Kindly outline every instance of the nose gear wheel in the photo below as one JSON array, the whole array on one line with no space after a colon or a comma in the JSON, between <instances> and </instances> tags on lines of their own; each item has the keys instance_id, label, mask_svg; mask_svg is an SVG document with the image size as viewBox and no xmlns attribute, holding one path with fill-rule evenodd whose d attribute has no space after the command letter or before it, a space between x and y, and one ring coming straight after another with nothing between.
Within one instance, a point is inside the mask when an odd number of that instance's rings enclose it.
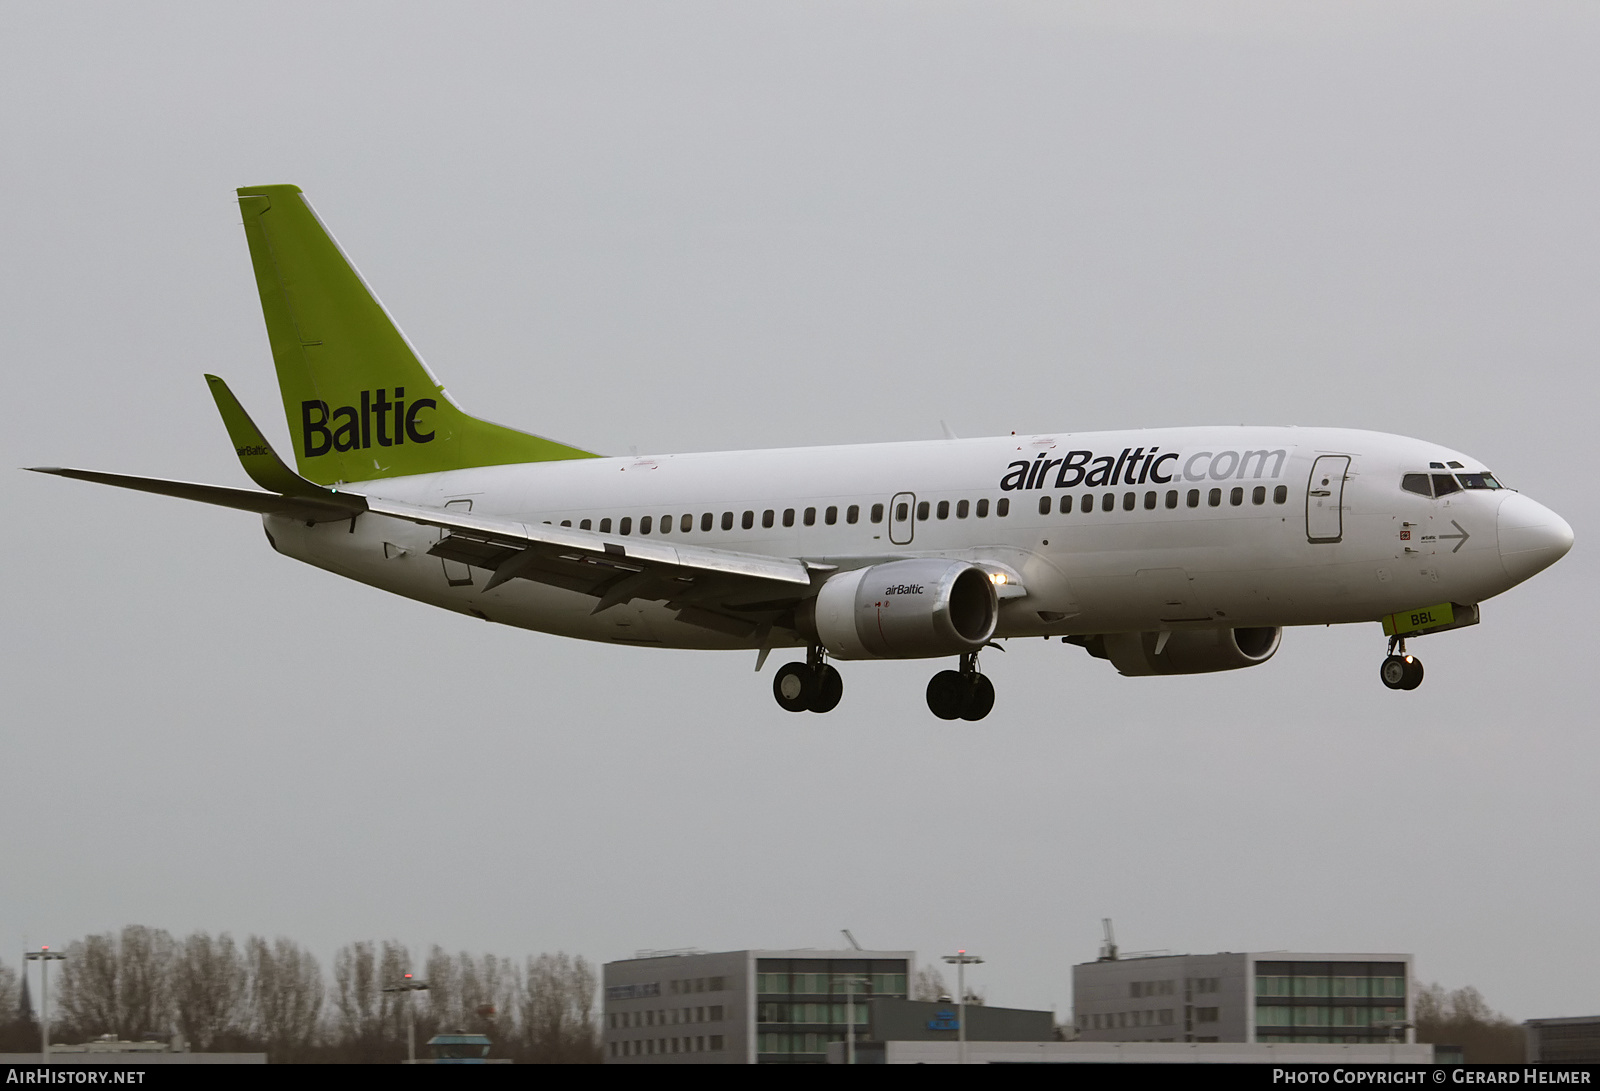
<instances>
[{"instance_id":1,"label":"nose gear wheel","mask_svg":"<svg viewBox=\"0 0 1600 1091\"><path fill-rule=\"evenodd\" d=\"M1406 652L1404 639L1392 637L1389 643L1389 653L1380 667L1380 677L1384 685L1392 690L1414 690L1422 683L1424 673L1421 661Z\"/></svg>"}]
</instances>

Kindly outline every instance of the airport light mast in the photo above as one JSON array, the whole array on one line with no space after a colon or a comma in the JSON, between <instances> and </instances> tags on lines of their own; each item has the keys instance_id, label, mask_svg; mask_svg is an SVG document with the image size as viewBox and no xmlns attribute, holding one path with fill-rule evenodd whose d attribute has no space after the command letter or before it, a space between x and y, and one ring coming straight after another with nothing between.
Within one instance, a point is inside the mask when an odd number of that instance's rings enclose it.
<instances>
[{"instance_id":1,"label":"airport light mast","mask_svg":"<svg viewBox=\"0 0 1600 1091\"><path fill-rule=\"evenodd\" d=\"M47 945L43 945L40 950L24 952L25 961L41 961L41 1013L40 1017L41 1029L42 1063L48 1064L50 1059L49 1028L48 964L53 961L65 960L68 956L63 952L51 951Z\"/></svg>"},{"instance_id":2,"label":"airport light mast","mask_svg":"<svg viewBox=\"0 0 1600 1091\"><path fill-rule=\"evenodd\" d=\"M966 964L981 964L984 960L980 957L970 955L963 949L952 955L941 956L945 962L957 965L958 969L958 1064L966 1064L966 1021L965 1017L966 995L964 984L964 969Z\"/></svg>"},{"instance_id":3,"label":"airport light mast","mask_svg":"<svg viewBox=\"0 0 1600 1091\"><path fill-rule=\"evenodd\" d=\"M426 982L416 981L411 973L406 972L399 983L382 988L383 993L394 993L409 994L419 991L426 991L429 987ZM408 996L406 1002L408 1017L408 1064L416 1064L414 1025L415 1021L414 1006L415 1001Z\"/></svg>"}]
</instances>

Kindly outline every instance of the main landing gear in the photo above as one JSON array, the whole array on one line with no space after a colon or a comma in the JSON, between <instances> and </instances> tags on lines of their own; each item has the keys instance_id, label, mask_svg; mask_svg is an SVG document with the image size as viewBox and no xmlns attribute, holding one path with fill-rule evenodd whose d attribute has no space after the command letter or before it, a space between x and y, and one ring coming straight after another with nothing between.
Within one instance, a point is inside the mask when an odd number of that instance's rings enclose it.
<instances>
[{"instance_id":1,"label":"main landing gear","mask_svg":"<svg viewBox=\"0 0 1600 1091\"><path fill-rule=\"evenodd\" d=\"M787 711L825 713L835 709L842 697L842 678L837 670L825 662L821 648L814 646L808 649L806 663L790 663L779 669L774 680L773 691L778 704Z\"/></svg>"},{"instance_id":2,"label":"main landing gear","mask_svg":"<svg viewBox=\"0 0 1600 1091\"><path fill-rule=\"evenodd\" d=\"M986 717L994 705L995 691L992 683L983 675L978 672L976 651L961 655L959 671L942 671L931 679L926 692L927 704L935 716L945 720L963 719L976 722Z\"/></svg>"},{"instance_id":3,"label":"main landing gear","mask_svg":"<svg viewBox=\"0 0 1600 1091\"><path fill-rule=\"evenodd\" d=\"M1391 637L1389 643L1389 653L1381 665L1380 676L1384 685L1393 690L1413 690L1421 684L1424 674L1422 662L1406 652L1404 639L1399 637Z\"/></svg>"}]
</instances>

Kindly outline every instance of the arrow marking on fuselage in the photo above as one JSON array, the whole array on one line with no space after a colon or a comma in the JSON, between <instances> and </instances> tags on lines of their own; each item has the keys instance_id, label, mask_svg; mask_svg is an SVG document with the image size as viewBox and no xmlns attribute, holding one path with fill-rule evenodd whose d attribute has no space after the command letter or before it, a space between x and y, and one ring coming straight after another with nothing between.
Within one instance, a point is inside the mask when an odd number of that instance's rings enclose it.
<instances>
[{"instance_id":1,"label":"arrow marking on fuselage","mask_svg":"<svg viewBox=\"0 0 1600 1091\"><path fill-rule=\"evenodd\" d=\"M1458 553L1470 536L1460 524L1456 521L1452 519L1452 525L1461 533L1448 535L1441 534L1436 536L1440 540L1444 540L1459 539L1456 546L1452 549L1452 553Z\"/></svg>"}]
</instances>

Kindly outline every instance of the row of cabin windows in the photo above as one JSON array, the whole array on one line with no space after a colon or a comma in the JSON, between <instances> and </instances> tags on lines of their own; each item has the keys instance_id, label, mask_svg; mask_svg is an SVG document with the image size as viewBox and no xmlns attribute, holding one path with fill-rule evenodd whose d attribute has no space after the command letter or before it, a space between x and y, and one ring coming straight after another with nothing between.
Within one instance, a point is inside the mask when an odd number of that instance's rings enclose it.
<instances>
[{"instance_id":1,"label":"row of cabin windows","mask_svg":"<svg viewBox=\"0 0 1600 1091\"><path fill-rule=\"evenodd\" d=\"M1118 505L1117 493L1107 492L1099 497L1098 510L1105 512L1115 511ZM1120 504L1122 511L1134 511L1140 502L1138 493L1130 491L1122 494ZM1206 506L1222 507L1225 490L1213 487L1205 495ZM1257 506L1266 504L1268 495L1266 486L1255 486L1249 493L1250 503ZM1247 491L1242 487L1235 487L1228 491L1227 499L1230 506L1243 506ZM1146 510L1155 510L1162 501L1158 491L1148 491L1143 494L1142 506ZM1183 500L1188 508L1201 507L1202 490L1190 488ZM1078 511L1088 513L1096 510L1096 496L1091 493L1080 497ZM1165 492L1164 505L1166 509L1177 509L1180 503L1180 490L1169 490ZM1038 508L1040 515L1049 515L1056 504L1054 497L1047 495L1040 497ZM1074 501L1072 493L1059 497L1059 513L1068 515L1073 511ZM1272 490L1272 503L1280 505L1286 503L1288 494L1287 486L1279 485Z\"/></svg>"},{"instance_id":2,"label":"row of cabin windows","mask_svg":"<svg viewBox=\"0 0 1600 1091\"><path fill-rule=\"evenodd\" d=\"M662 535L674 532L674 515L661 515L659 525L653 516L639 517L638 532L647 536L657 529ZM956 517L964 519L973 513L981 519L990 515L990 501L986 498L972 503L965 499L955 502ZM590 518L579 519L578 529L610 533L613 525L611 517L599 519L597 528ZM675 520L679 533L691 533L695 527L694 514L683 514ZM780 521L776 509L767 509L760 514L761 528L771 529ZM710 532L719 522L714 513L706 512L699 516L699 531ZM839 506L829 506L822 510L823 524L831 526L839 522L840 510ZM853 504L844 509L844 522L852 526L860 521L861 506ZM804 526L813 526L817 524L818 508L808 506L799 516ZM869 523L882 523L886 505L877 502L870 507ZM634 530L634 518L622 516L617 523L617 531L622 535L631 535ZM739 526L745 530L755 529L756 513L747 509L739 519ZM720 529L724 531L734 530L735 512L725 511L720 514ZM790 507L781 513L781 525L786 528L794 527L798 511ZM909 502L896 504L895 521L902 522L910 517ZM1003 498L994 504L995 517L1006 517L1009 513L1009 499ZM937 505L937 519L947 519L951 512L951 501L940 501ZM923 501L917 504L917 519L926 521L930 514L930 502ZM561 520L562 527L573 527L572 519Z\"/></svg>"}]
</instances>

